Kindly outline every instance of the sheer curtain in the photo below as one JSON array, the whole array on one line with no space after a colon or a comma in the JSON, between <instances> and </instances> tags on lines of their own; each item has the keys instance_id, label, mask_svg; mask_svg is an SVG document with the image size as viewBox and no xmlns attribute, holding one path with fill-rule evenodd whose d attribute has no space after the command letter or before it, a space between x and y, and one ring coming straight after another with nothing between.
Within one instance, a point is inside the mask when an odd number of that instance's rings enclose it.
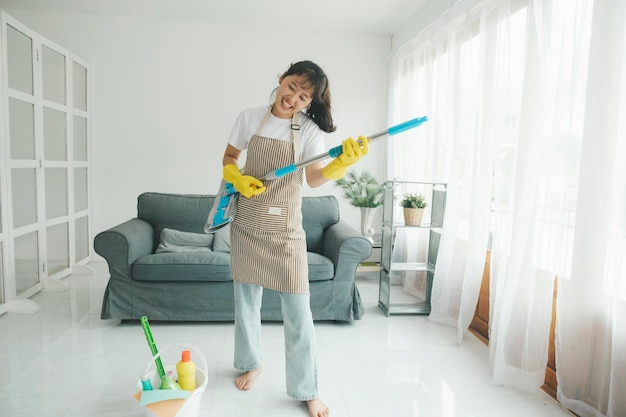
<instances>
[{"instance_id":1,"label":"sheer curtain","mask_svg":"<svg viewBox=\"0 0 626 417\"><path fill-rule=\"evenodd\" d=\"M591 0L559 1L533 1L519 13L525 22L523 69L517 131L512 136L513 174L509 177L502 175L496 180L498 188L507 190L493 197L495 203L492 254L491 305L492 309L490 343L495 381L531 390L542 385L545 378L555 276L570 276L577 199L587 74Z\"/></svg>"},{"instance_id":2,"label":"sheer curtain","mask_svg":"<svg viewBox=\"0 0 626 417\"><path fill-rule=\"evenodd\" d=\"M414 138L388 141L388 177L420 181L445 181L448 185L445 219L433 286L430 320L457 327L459 343L473 317L479 293L489 239L489 228L493 183L493 161L497 154L496 138L511 130L510 96L500 97L495 83L504 83L507 79L496 79L496 70L510 69L510 47L518 48L516 44L497 44L495 33L497 22L509 17L511 8L509 1L488 1L468 10L460 6L451 9L398 52L392 61L391 110L392 122L417 115L428 114L429 122L412 134ZM408 161L398 155L420 155L419 163ZM396 244L402 249L411 244L398 237Z\"/></svg>"},{"instance_id":3,"label":"sheer curtain","mask_svg":"<svg viewBox=\"0 0 626 417\"><path fill-rule=\"evenodd\" d=\"M626 115L625 36L626 2L611 0L498 0L474 2L471 8L458 3L395 53L391 63L390 118L392 123L427 113L430 121L406 139L389 141L387 177L448 182L448 199L433 289L431 320L456 327L459 343L473 318L487 250L491 249L490 350L494 382L534 391L544 383L555 278L558 282L557 298L556 359L559 401L582 416L626 415L626 315L626 129L619 119ZM418 164L400 155L421 155Z\"/></svg>"},{"instance_id":4,"label":"sheer curtain","mask_svg":"<svg viewBox=\"0 0 626 417\"><path fill-rule=\"evenodd\" d=\"M593 6L593 19L590 42L589 71L582 137L582 153L571 271L569 276L559 277L557 308L557 340L556 361L558 384L558 400L581 416L626 416L626 136L625 116L626 112L626 1L595 0Z\"/></svg>"}]
</instances>

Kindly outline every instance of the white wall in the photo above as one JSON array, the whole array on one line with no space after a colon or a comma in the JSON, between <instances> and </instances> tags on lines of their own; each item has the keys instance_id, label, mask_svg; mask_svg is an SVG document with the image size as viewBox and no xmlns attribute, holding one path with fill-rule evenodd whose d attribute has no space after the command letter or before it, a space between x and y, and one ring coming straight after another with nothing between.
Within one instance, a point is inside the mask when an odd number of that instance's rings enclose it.
<instances>
[{"instance_id":1,"label":"white wall","mask_svg":"<svg viewBox=\"0 0 626 417\"><path fill-rule=\"evenodd\" d=\"M386 128L388 37L345 33L307 32L295 33L283 30L279 24L269 24L263 28L170 20L6 10L11 15L41 35L75 53L90 64L92 225L94 234L135 216L137 195L145 191L208 194L216 194L221 175L221 159L228 134L238 112L246 107L266 104L280 74L293 62L303 59L315 60L326 71L332 88L334 115L339 130L327 137L326 147L336 146L344 137L373 133ZM357 168L369 170L382 180L385 145L381 142L372 146L371 153ZM339 197L342 217L359 229L359 212ZM327 184L315 190L305 189L305 195L341 194L333 184Z\"/></svg>"}]
</instances>

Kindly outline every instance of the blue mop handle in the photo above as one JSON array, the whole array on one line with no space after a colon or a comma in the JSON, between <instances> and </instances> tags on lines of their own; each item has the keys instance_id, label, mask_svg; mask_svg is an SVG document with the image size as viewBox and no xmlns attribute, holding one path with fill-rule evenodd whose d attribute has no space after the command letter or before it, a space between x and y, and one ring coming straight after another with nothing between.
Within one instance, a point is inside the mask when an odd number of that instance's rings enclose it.
<instances>
[{"instance_id":1,"label":"blue mop handle","mask_svg":"<svg viewBox=\"0 0 626 417\"><path fill-rule=\"evenodd\" d=\"M293 164L276 170L258 179L263 180L272 180L296 171L301 167L305 167L330 157L334 158L342 154L343 146L339 145L332 148L327 152L308 159L297 164ZM369 143L375 142L374 140L387 135L395 135L419 126L428 120L427 115L409 120L405 122L390 127L386 130L368 136Z\"/></svg>"}]
</instances>

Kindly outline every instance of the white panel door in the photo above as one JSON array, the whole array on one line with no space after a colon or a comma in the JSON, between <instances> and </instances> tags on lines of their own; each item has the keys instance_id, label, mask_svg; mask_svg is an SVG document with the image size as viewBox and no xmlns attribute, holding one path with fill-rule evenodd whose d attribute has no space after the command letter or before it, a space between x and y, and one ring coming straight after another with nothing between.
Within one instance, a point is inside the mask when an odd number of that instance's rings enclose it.
<instances>
[{"instance_id":1,"label":"white panel door","mask_svg":"<svg viewBox=\"0 0 626 417\"><path fill-rule=\"evenodd\" d=\"M72 241L74 245L73 258L75 264L85 264L91 260L91 233L90 222L91 212L90 197L89 146L88 77L88 64L72 54L71 75L72 82L71 113L72 138L71 161L72 168L71 177L73 183L69 191L72 203L74 239Z\"/></svg>"},{"instance_id":2,"label":"white panel door","mask_svg":"<svg viewBox=\"0 0 626 417\"><path fill-rule=\"evenodd\" d=\"M7 194L10 202L8 206L8 241L9 248L8 271L5 282L8 297L28 297L41 288L41 244L42 230L40 223L42 216L42 207L38 197L43 179L40 167L41 148L39 141L41 127L37 122L40 118L40 87L38 80L37 60L38 48L36 34L19 23L3 15L3 47L6 57L5 87L7 108L6 112L8 133L5 143L7 162Z\"/></svg>"},{"instance_id":3,"label":"white panel door","mask_svg":"<svg viewBox=\"0 0 626 417\"><path fill-rule=\"evenodd\" d=\"M0 276L2 280L0 306L8 300L26 298L43 288L70 274L74 265L88 263L91 259L89 173L88 65L60 46L42 37L2 11L2 83L0 113L3 129L0 133L0 213L2 220L0 231Z\"/></svg>"}]
</instances>

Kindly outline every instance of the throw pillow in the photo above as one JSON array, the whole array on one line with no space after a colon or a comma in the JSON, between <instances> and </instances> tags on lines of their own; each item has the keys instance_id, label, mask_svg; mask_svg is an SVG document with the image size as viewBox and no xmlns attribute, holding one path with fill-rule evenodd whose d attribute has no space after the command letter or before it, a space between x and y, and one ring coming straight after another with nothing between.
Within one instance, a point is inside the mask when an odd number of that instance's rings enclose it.
<instances>
[{"instance_id":1,"label":"throw pillow","mask_svg":"<svg viewBox=\"0 0 626 417\"><path fill-rule=\"evenodd\" d=\"M213 250L216 251L230 253L230 225L226 225L228 226L223 227L213 234L214 238L213 246Z\"/></svg>"},{"instance_id":2,"label":"throw pillow","mask_svg":"<svg viewBox=\"0 0 626 417\"><path fill-rule=\"evenodd\" d=\"M156 250L156 253L167 252L191 252L210 251L215 237L211 234L205 234L181 231L167 228L163 228L160 237L160 242Z\"/></svg>"}]
</instances>

